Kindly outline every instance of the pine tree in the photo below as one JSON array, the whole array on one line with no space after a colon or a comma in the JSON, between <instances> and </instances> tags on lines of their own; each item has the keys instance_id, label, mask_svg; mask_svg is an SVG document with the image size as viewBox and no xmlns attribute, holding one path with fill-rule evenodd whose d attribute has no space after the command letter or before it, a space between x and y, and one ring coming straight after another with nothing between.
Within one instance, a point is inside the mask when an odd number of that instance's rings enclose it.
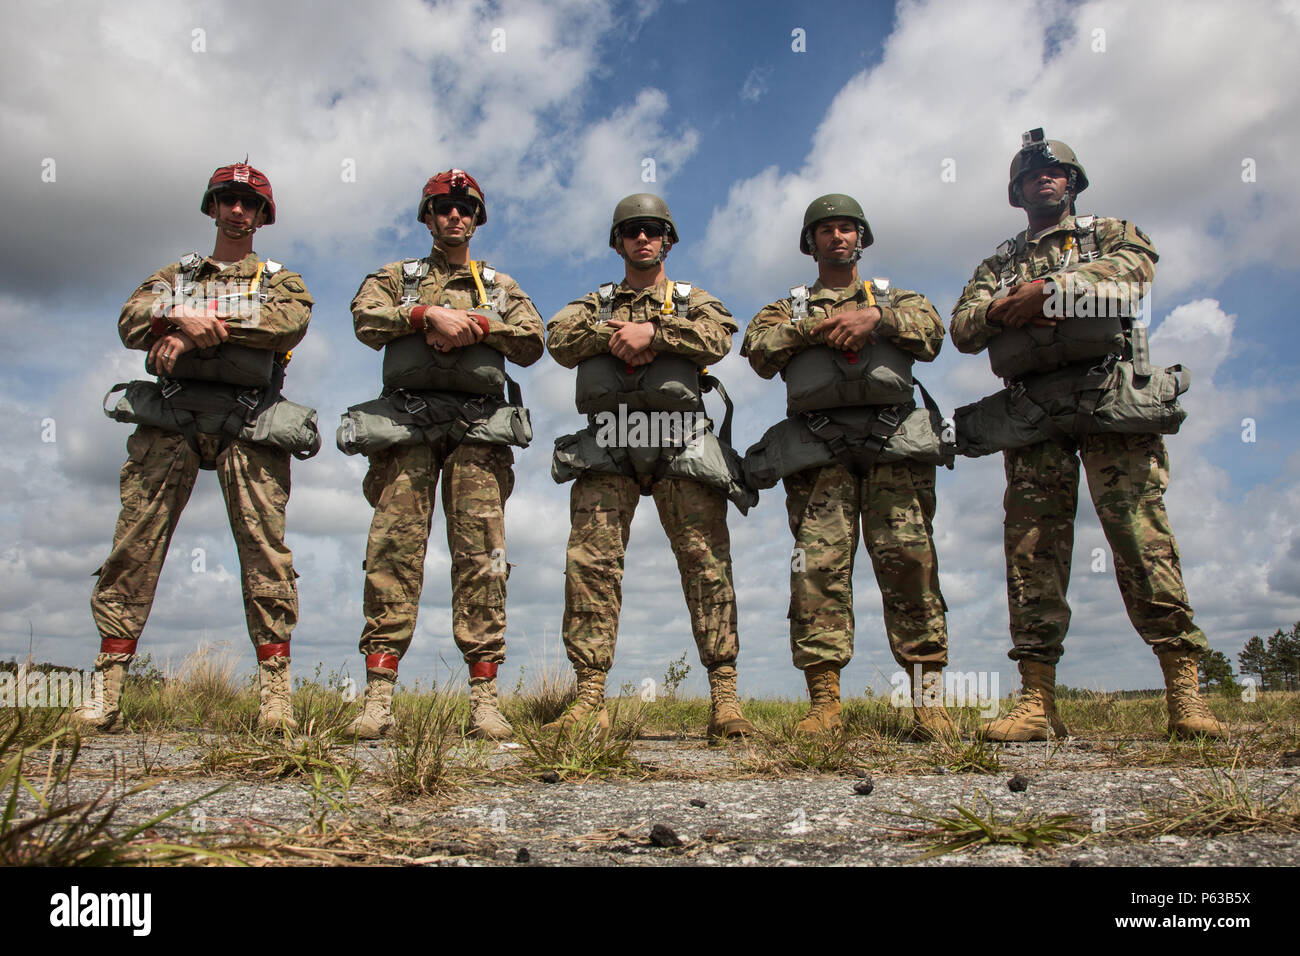
<instances>
[{"instance_id":1,"label":"pine tree","mask_svg":"<svg viewBox=\"0 0 1300 956\"><path fill-rule=\"evenodd\" d=\"M1257 635L1250 638L1238 656L1241 676L1254 675L1258 677L1260 691L1267 689L1268 653L1263 639Z\"/></svg>"}]
</instances>

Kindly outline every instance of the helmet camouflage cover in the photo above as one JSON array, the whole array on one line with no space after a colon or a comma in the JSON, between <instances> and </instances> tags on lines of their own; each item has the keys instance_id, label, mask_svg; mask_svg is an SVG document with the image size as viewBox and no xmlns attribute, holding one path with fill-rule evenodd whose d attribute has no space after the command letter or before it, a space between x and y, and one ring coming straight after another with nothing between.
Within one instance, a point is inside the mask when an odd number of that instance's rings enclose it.
<instances>
[{"instance_id":1,"label":"helmet camouflage cover","mask_svg":"<svg viewBox=\"0 0 1300 956\"><path fill-rule=\"evenodd\" d=\"M799 243L799 250L806 255L814 255L811 239L813 227L820 221L835 218L848 218L858 223L861 231L860 238L861 248L865 249L873 243L874 239L864 213L858 202L846 194L828 194L817 198L806 208Z\"/></svg>"},{"instance_id":2,"label":"helmet camouflage cover","mask_svg":"<svg viewBox=\"0 0 1300 956\"><path fill-rule=\"evenodd\" d=\"M1055 165L1066 169L1071 175L1070 191L1074 196L1085 190L1089 183L1085 170L1072 149L1062 141L1046 139L1041 127L1022 134L1022 148L1012 160L1009 173L1008 198L1011 205L1024 208L1020 187L1020 179L1027 172Z\"/></svg>"},{"instance_id":3,"label":"helmet camouflage cover","mask_svg":"<svg viewBox=\"0 0 1300 956\"><path fill-rule=\"evenodd\" d=\"M662 198L648 193L638 193L623 198L616 206L612 219L609 237L609 246L618 251L618 229L624 223L634 220L652 219L665 223L668 240L675 245L679 240L677 231L668 207Z\"/></svg>"}]
</instances>

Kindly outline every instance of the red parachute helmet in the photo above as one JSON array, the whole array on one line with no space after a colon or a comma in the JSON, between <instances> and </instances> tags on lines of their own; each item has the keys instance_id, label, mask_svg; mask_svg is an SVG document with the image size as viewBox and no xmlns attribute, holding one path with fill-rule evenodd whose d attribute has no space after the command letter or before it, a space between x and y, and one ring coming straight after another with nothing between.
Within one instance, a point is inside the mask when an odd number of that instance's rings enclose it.
<instances>
[{"instance_id":1,"label":"red parachute helmet","mask_svg":"<svg viewBox=\"0 0 1300 956\"><path fill-rule=\"evenodd\" d=\"M220 167L212 174L201 203L201 211L207 215L216 193L225 189L243 187L238 191L252 191L264 200L266 217L262 225L269 225L275 222L276 209L271 186L266 176L260 171L246 163L239 163Z\"/></svg>"},{"instance_id":2,"label":"red parachute helmet","mask_svg":"<svg viewBox=\"0 0 1300 956\"><path fill-rule=\"evenodd\" d=\"M429 179L424 186L417 210L417 220L423 223L427 207L438 196L466 197L474 200L477 204L476 226L486 224L486 210L485 199L482 189L474 178L463 170L454 168L447 171L439 173Z\"/></svg>"}]
</instances>

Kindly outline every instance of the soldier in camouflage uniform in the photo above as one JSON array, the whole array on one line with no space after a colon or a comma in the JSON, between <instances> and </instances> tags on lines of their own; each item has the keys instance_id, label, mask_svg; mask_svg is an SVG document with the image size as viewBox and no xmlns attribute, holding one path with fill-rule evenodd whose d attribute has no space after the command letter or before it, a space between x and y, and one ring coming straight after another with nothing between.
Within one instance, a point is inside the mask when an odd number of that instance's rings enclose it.
<instances>
[{"instance_id":1,"label":"soldier in camouflage uniform","mask_svg":"<svg viewBox=\"0 0 1300 956\"><path fill-rule=\"evenodd\" d=\"M505 657L507 563L505 559L504 505L514 486L513 453L509 446L443 436L434 443L396 446L372 455L362 491L375 510L367 544L364 607L366 621L359 645L366 662L367 686L363 710L351 727L356 736L372 740L393 730L391 702L399 661L409 648L416 622L425 558L439 476L451 559L452 635L470 671L472 735L497 739L507 739L514 731L499 710L496 670ZM510 276L469 259L469 241L476 227L486 222L485 196L475 179L455 168L432 177L424 187L416 216L434 235L428 259L406 261L423 273L415 297L405 297L404 262L389 263L366 277L351 305L357 339L376 350L416 333L437 351L469 356L468 348L480 344L525 367L536 361L543 352L543 325L530 299Z\"/></svg>"},{"instance_id":2,"label":"soldier in camouflage uniform","mask_svg":"<svg viewBox=\"0 0 1300 956\"><path fill-rule=\"evenodd\" d=\"M95 670L103 675L103 697L79 713L82 722L105 731L116 727L125 675L148 616L169 545L200 468L216 470L239 555L247 626L258 657L261 694L258 729L295 728L290 702L289 649L299 610L291 552L285 542L285 510L290 490L290 453L276 448L219 433L181 433L141 424L128 440L128 459L121 472L121 510L116 527L112 552L97 574L90 607L102 642ZM275 205L270 184L262 173L246 164L234 164L215 171L202 198L201 211L214 219L218 234L212 255L201 258L194 254L151 275L124 304L117 327L125 347L148 352L147 367L167 380L187 352L224 348L223 343L272 352L281 368L306 331L313 302L300 275L257 257L253 250L253 232L275 221ZM197 289L214 288L228 297L214 302L193 293L176 302L186 274ZM179 370L175 386L187 384Z\"/></svg>"},{"instance_id":3,"label":"soldier in camouflage uniform","mask_svg":"<svg viewBox=\"0 0 1300 956\"><path fill-rule=\"evenodd\" d=\"M603 731L610 727L603 696L606 676L613 663L620 611L625 550L639 496L652 495L677 562L699 655L710 681L711 708L706 735L715 740L754 732L738 706L736 661L739 651L729 534L726 521L727 495L700 482L677 477L603 473L592 470L578 475L571 491L571 531L567 549L563 641L578 678L578 700L548 730L564 728L593 717ZM680 356L689 359L691 387L700 368L727 355L737 324L721 302L703 290L690 286L684 310L675 301L684 284L669 281L663 261L679 236L665 202L655 195L637 194L624 198L615 209L608 243L626 263L624 281L604 287L609 294L604 307L597 292L564 306L548 323L547 348L554 359L568 369L612 355L630 371L663 357Z\"/></svg>"},{"instance_id":4,"label":"soldier in camouflage uniform","mask_svg":"<svg viewBox=\"0 0 1300 956\"><path fill-rule=\"evenodd\" d=\"M946 606L940 591L932 525L935 508L935 465L911 460L877 461L868 456L858 461L806 468L784 478L789 523L796 542L790 577L790 638L794 665L805 673L812 708L796 728L805 734L832 731L841 727L839 674L852 657L854 626L852 576L860 527L880 588L891 652L913 680L914 734L920 740L957 733L942 703L942 668L947 662ZM934 307L921 293L890 288L886 279L860 280L855 263L874 238L859 204L849 196L833 194L817 198L806 211L799 249L818 263L818 282L764 308L748 324L741 351L765 380L785 371L797 355L834 362L829 350L838 350L858 369L878 361L883 341L906 353L902 391L887 414L912 402L911 358L933 361L946 331Z\"/></svg>"},{"instance_id":5,"label":"soldier in camouflage uniform","mask_svg":"<svg viewBox=\"0 0 1300 956\"><path fill-rule=\"evenodd\" d=\"M1095 508L1112 551L1116 575L1130 620L1158 657L1165 677L1171 734L1227 736L1198 694L1197 655L1208 651L1207 638L1194 623L1181 572L1179 555L1162 497L1169 481L1169 460L1164 441L1155 426L1147 433L1062 434L1026 447L1005 449L1005 548L1013 660L1019 663L1025 693L1010 715L985 726L992 740L1047 740L1049 728L1059 737L1067 734L1054 705L1055 672L1070 619L1068 590L1081 459ZM1010 168L1009 202L1026 211L1029 228L981 263L952 311L953 340L961 352L977 354L1013 329L1056 329L1064 310L1051 304L1067 289L1076 297L1078 315L1103 315L1099 284L1136 284L1142 292L1153 277L1157 255L1148 237L1131 221L1075 215L1074 198L1088 186L1087 174L1071 149L1064 142L1044 140L1041 129L1028 133ZM1032 386L1033 374L1008 384ZM1097 359L1077 363L1085 372Z\"/></svg>"}]
</instances>

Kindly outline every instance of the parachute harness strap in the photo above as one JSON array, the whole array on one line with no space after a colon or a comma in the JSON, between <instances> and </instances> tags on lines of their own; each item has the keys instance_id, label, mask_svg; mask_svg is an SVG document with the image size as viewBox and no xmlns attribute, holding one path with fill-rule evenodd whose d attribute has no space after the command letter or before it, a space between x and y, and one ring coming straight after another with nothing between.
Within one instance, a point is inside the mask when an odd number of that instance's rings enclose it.
<instances>
[{"instance_id":1,"label":"parachute harness strap","mask_svg":"<svg viewBox=\"0 0 1300 956\"><path fill-rule=\"evenodd\" d=\"M421 281L428 273L430 265L428 258L424 259L412 259L404 260L402 264L403 286L403 296L399 304L404 306L417 304L419 297L418 287Z\"/></svg>"}]
</instances>

